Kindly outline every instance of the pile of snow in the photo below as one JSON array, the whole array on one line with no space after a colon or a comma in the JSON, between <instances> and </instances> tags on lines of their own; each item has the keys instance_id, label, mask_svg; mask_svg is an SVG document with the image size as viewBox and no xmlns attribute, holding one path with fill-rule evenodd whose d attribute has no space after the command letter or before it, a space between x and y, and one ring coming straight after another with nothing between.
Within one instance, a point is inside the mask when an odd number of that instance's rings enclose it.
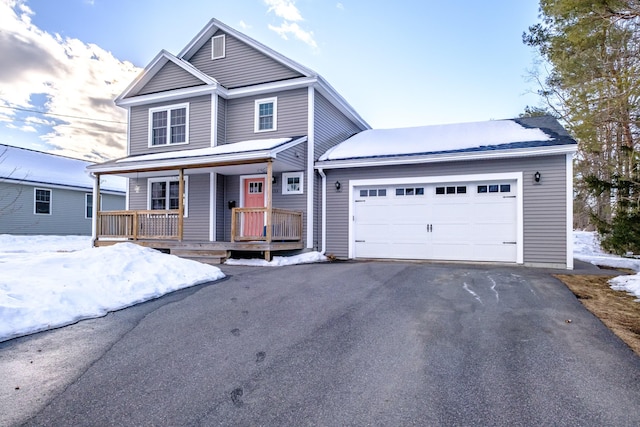
<instances>
[{"instance_id":1,"label":"pile of snow","mask_svg":"<svg viewBox=\"0 0 640 427\"><path fill-rule=\"evenodd\" d=\"M395 155L405 155L452 151L492 145L497 145L521 142L548 141L552 139L540 129L524 127L512 120L496 120L494 121L450 124L391 129L374 129L366 130L355 135L329 150L319 158L320 161Z\"/></svg>"},{"instance_id":2,"label":"pile of snow","mask_svg":"<svg viewBox=\"0 0 640 427\"><path fill-rule=\"evenodd\" d=\"M616 268L628 268L640 273L640 271L640 259L628 258L624 258L609 254L602 251L599 240L595 232L574 231L574 258L586 262L596 265L606 266ZM625 291L639 298L640 302L640 274L635 275L620 276L613 278L609 282L613 290Z\"/></svg>"},{"instance_id":3,"label":"pile of snow","mask_svg":"<svg viewBox=\"0 0 640 427\"><path fill-rule=\"evenodd\" d=\"M323 262L327 261L327 257L317 252L308 252L303 254L287 257L282 257L276 256L269 262L263 259L228 259L224 264L231 265L260 266L274 267L309 263Z\"/></svg>"},{"instance_id":4,"label":"pile of snow","mask_svg":"<svg viewBox=\"0 0 640 427\"><path fill-rule=\"evenodd\" d=\"M124 243L102 248L90 248L88 238L35 236L26 238L2 235L0 241L0 341L73 323L79 320L103 316L107 313L161 296L172 291L225 277L219 268L170 255L129 243ZM58 252L60 247L75 252Z\"/></svg>"}]
</instances>

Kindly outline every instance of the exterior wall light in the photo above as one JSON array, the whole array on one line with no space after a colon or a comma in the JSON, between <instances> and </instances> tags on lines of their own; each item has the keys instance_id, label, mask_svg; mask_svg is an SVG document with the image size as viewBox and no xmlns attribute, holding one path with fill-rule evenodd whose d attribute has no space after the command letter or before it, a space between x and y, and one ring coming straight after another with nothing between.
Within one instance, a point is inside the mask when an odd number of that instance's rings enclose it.
<instances>
[{"instance_id":1,"label":"exterior wall light","mask_svg":"<svg viewBox=\"0 0 640 427\"><path fill-rule=\"evenodd\" d=\"M341 188L341 183L338 181L335 182L335 187L338 192Z\"/></svg>"},{"instance_id":2,"label":"exterior wall light","mask_svg":"<svg viewBox=\"0 0 640 427\"><path fill-rule=\"evenodd\" d=\"M534 179L536 183L539 183L541 178L541 175L539 171L537 171L534 175Z\"/></svg>"}]
</instances>

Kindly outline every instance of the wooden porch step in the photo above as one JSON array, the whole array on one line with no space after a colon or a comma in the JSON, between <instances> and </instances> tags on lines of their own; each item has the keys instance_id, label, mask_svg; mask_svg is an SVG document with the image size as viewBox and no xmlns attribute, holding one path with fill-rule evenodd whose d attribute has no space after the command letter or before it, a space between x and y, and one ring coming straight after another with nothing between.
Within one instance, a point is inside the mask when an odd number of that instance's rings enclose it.
<instances>
[{"instance_id":1,"label":"wooden porch step","mask_svg":"<svg viewBox=\"0 0 640 427\"><path fill-rule=\"evenodd\" d=\"M179 257L213 265L224 263L230 256L230 252L225 250L201 249L170 248L170 253Z\"/></svg>"}]
</instances>

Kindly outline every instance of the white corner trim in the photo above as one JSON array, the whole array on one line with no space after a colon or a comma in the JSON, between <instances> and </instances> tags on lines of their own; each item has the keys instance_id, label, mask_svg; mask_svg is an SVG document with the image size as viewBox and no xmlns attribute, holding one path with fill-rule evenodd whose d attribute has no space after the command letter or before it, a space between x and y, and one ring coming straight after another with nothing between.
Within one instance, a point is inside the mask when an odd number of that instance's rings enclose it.
<instances>
[{"instance_id":1,"label":"white corner trim","mask_svg":"<svg viewBox=\"0 0 640 427\"><path fill-rule=\"evenodd\" d=\"M567 263L566 268L572 271L574 267L573 250L573 154L569 152L566 156L566 231Z\"/></svg>"},{"instance_id":2,"label":"white corner trim","mask_svg":"<svg viewBox=\"0 0 640 427\"><path fill-rule=\"evenodd\" d=\"M217 93L211 93L211 109L212 113L211 122L211 146L214 147L218 145L217 137L218 121L218 114L219 102Z\"/></svg>"},{"instance_id":3,"label":"white corner trim","mask_svg":"<svg viewBox=\"0 0 640 427\"><path fill-rule=\"evenodd\" d=\"M315 158L315 91L314 87L308 87L308 137L307 144L308 148L307 167L307 225L307 243L306 247L312 249L314 245L313 237L314 225L314 194L315 184L314 182L315 174L314 166Z\"/></svg>"},{"instance_id":4,"label":"white corner trim","mask_svg":"<svg viewBox=\"0 0 640 427\"><path fill-rule=\"evenodd\" d=\"M127 131L127 156L130 156L131 152L130 150L131 148L131 108L132 107L128 106L126 107L127 113L127 128L126 133Z\"/></svg>"},{"instance_id":5,"label":"white corner trim","mask_svg":"<svg viewBox=\"0 0 640 427\"><path fill-rule=\"evenodd\" d=\"M210 172L210 184L209 182L210 189L210 203L209 210L210 208L209 240L213 242L217 239L216 233L217 227L217 174L214 172Z\"/></svg>"},{"instance_id":6,"label":"white corner trim","mask_svg":"<svg viewBox=\"0 0 640 427\"><path fill-rule=\"evenodd\" d=\"M348 258L354 258L354 202L353 196L355 187L360 186L395 185L410 184L418 183L430 184L442 182L467 182L482 181L505 180L515 180L517 192L517 229L516 264L524 264L524 218L523 171L518 172L496 173L480 174L458 175L446 175L422 177L409 177L368 179L350 180L348 191L349 195L348 208Z\"/></svg>"}]
</instances>

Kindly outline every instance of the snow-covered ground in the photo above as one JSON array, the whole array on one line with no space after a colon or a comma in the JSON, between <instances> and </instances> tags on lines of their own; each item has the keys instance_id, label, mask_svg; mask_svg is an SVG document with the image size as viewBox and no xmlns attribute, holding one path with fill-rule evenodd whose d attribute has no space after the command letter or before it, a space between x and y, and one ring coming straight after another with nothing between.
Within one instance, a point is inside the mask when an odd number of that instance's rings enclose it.
<instances>
[{"instance_id":1,"label":"snow-covered ground","mask_svg":"<svg viewBox=\"0 0 640 427\"><path fill-rule=\"evenodd\" d=\"M106 313L152 299L179 289L223 278L224 274L216 267L186 260L128 243L102 248L91 248L89 237L25 236L0 235L0 341L72 323L82 319L102 316ZM640 272L640 260L616 257L603 253L593 233L575 231L574 238L575 258L600 265L630 268ZM229 265L277 266L324 261L325 257L316 252L290 257L275 257L269 264L263 260L228 260ZM611 280L612 288L629 292L640 298L640 274L617 277Z\"/></svg>"}]
</instances>

